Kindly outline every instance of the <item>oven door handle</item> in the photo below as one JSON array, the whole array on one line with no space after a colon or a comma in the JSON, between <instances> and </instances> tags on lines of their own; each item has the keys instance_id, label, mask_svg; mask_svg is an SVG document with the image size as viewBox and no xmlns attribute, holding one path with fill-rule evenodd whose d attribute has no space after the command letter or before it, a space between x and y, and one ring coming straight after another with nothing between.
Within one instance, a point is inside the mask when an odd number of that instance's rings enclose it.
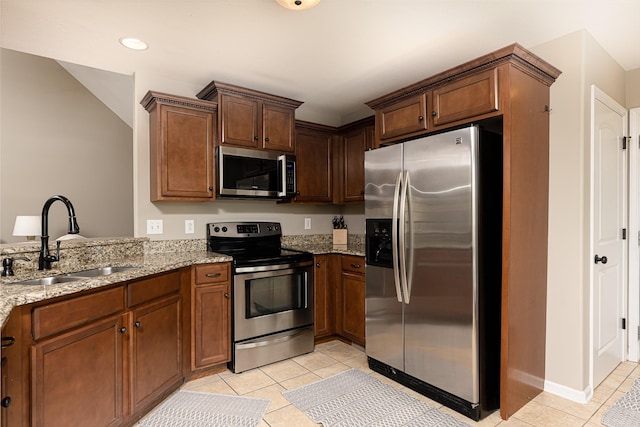
<instances>
[{"instance_id":1,"label":"oven door handle","mask_svg":"<svg viewBox=\"0 0 640 427\"><path fill-rule=\"evenodd\" d=\"M293 331L289 334L284 336L281 335L277 337L264 339L260 339L258 342L254 340L249 342L243 343L235 343L236 349L245 349L261 347L271 345L288 341L300 335L307 333L307 327L299 330Z\"/></svg>"},{"instance_id":2,"label":"oven door handle","mask_svg":"<svg viewBox=\"0 0 640 427\"><path fill-rule=\"evenodd\" d=\"M313 265L313 261L305 261L305 262L285 264L263 265L258 266L242 267L238 267L235 269L235 273L250 273L281 270L293 269L301 267L305 267Z\"/></svg>"}]
</instances>

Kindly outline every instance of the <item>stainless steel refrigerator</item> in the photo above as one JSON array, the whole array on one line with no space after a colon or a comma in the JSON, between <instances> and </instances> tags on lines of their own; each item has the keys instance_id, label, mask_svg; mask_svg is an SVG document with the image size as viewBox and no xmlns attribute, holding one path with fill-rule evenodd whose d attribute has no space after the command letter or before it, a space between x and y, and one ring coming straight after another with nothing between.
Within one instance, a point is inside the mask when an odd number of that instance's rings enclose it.
<instances>
[{"instance_id":1,"label":"stainless steel refrigerator","mask_svg":"<svg viewBox=\"0 0 640 427\"><path fill-rule=\"evenodd\" d=\"M366 352L371 368L476 420L499 407L502 191L502 136L474 126L459 129L369 151L365 155L366 277Z\"/></svg>"}]
</instances>

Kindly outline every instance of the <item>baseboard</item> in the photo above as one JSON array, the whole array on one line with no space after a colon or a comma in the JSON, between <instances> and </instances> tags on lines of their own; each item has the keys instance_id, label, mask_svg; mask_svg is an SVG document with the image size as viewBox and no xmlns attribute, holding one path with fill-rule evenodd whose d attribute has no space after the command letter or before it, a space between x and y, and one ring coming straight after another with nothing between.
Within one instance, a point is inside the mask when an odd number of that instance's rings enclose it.
<instances>
[{"instance_id":1,"label":"baseboard","mask_svg":"<svg viewBox=\"0 0 640 427\"><path fill-rule=\"evenodd\" d=\"M570 388L566 386L549 381L545 379L544 386L544 391L561 397L575 402L583 404L588 403L592 399L593 395L593 389L589 386L583 390L578 390Z\"/></svg>"}]
</instances>

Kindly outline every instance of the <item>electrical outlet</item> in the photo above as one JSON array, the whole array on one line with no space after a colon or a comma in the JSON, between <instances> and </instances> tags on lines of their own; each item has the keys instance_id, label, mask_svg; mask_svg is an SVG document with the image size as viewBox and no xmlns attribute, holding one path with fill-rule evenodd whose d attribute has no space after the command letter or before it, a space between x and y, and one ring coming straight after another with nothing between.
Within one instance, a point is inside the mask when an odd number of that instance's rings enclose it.
<instances>
[{"instance_id":1,"label":"electrical outlet","mask_svg":"<svg viewBox=\"0 0 640 427\"><path fill-rule=\"evenodd\" d=\"M305 218L304 221L304 227L306 230L310 230L312 228L311 225L311 218Z\"/></svg>"},{"instance_id":2,"label":"electrical outlet","mask_svg":"<svg viewBox=\"0 0 640 427\"><path fill-rule=\"evenodd\" d=\"M185 234L194 234L195 230L194 220L185 220Z\"/></svg>"},{"instance_id":3,"label":"electrical outlet","mask_svg":"<svg viewBox=\"0 0 640 427\"><path fill-rule=\"evenodd\" d=\"M163 220L147 220L147 234L163 234Z\"/></svg>"}]
</instances>

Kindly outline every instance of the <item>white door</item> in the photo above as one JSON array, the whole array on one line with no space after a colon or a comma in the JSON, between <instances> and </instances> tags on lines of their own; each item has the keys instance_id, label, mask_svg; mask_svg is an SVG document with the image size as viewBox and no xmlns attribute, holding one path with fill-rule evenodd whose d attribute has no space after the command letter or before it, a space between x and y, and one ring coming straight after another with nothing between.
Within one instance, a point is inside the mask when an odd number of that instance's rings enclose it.
<instances>
[{"instance_id":1,"label":"white door","mask_svg":"<svg viewBox=\"0 0 640 427\"><path fill-rule=\"evenodd\" d=\"M626 226L626 150L623 150L623 138L626 134L626 110L597 88L592 85L592 130L591 134L592 164L592 204L591 209L592 219L591 240L592 328L593 389L624 359L626 343L626 334L622 327L626 309L626 254L623 230Z\"/></svg>"},{"instance_id":2,"label":"white door","mask_svg":"<svg viewBox=\"0 0 640 427\"><path fill-rule=\"evenodd\" d=\"M629 339L628 360L636 362L640 361L640 338L637 332L640 328L640 108L630 109L630 140L628 144L629 162L629 215L628 224L629 228L628 279L628 306Z\"/></svg>"}]
</instances>

